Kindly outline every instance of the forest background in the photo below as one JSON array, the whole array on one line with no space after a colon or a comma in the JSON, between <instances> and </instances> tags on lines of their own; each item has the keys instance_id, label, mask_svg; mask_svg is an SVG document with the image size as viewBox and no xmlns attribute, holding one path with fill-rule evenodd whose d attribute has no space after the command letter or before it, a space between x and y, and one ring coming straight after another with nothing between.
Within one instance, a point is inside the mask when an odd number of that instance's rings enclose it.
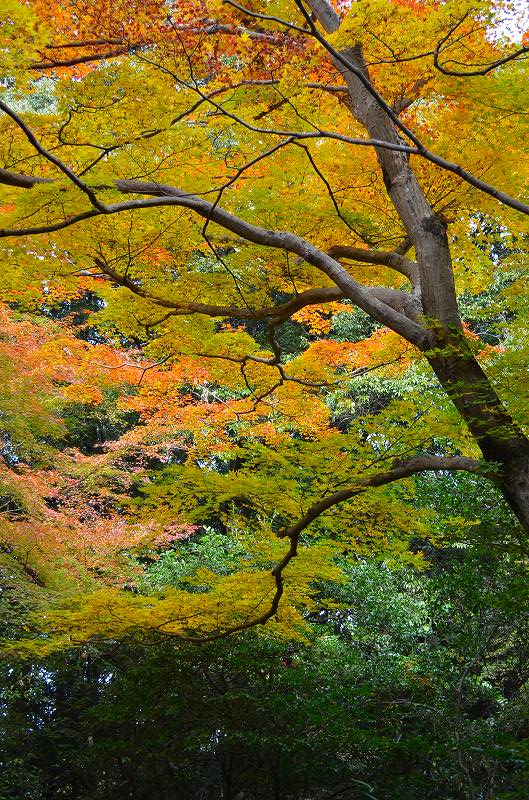
<instances>
[{"instance_id":1,"label":"forest background","mask_svg":"<svg viewBox=\"0 0 529 800\"><path fill-rule=\"evenodd\" d=\"M321 800L328 798L513 800L529 794L527 555L529 513L527 223L528 214L528 9L507 0L362 0L332 5L326 0L231 1L5 0L0 17L0 157L2 268L0 283L0 542L2 669L0 798L146 798Z\"/></svg>"}]
</instances>

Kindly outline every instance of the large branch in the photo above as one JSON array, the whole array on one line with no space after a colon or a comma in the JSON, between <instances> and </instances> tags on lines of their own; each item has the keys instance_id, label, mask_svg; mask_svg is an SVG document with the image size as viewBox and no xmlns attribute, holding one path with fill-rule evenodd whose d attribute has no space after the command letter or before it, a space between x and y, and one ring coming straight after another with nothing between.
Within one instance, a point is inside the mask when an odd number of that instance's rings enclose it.
<instances>
[{"instance_id":1,"label":"large branch","mask_svg":"<svg viewBox=\"0 0 529 800\"><path fill-rule=\"evenodd\" d=\"M48 233L60 230L97 216L110 215L132 210L141 210L158 207L174 207L187 208L208 221L214 223L252 243L293 253L319 269L351 300L374 319L403 336L406 340L422 349L430 345L430 336L427 330L387 303L393 290L384 290L386 296L384 301L377 298L377 292L358 283L339 262L301 237L290 232L269 230L253 224L204 199L187 193L172 186L133 180L117 179L111 185L126 194L142 194L150 197L111 204L87 210L56 223L19 229L0 230L0 238L27 236ZM28 188L36 182L24 176L23 187ZM397 293L401 307L401 296L406 293Z\"/></svg>"},{"instance_id":2,"label":"large branch","mask_svg":"<svg viewBox=\"0 0 529 800\"><path fill-rule=\"evenodd\" d=\"M279 324L285 321L298 311L309 305L319 305L344 299L344 293L337 287L316 287L298 293L290 300L276 306L252 308L249 304L245 307L230 305L221 305L173 299L169 297L162 297L146 290L127 275L122 275L112 268L101 259L95 259L95 263L100 273L96 274L86 271L82 273L87 276L100 277L101 274L115 283L128 289L134 294L153 303L154 305L171 310L171 316L201 314L212 317L227 317L244 320L251 319L270 320L275 324Z\"/></svg>"},{"instance_id":3,"label":"large branch","mask_svg":"<svg viewBox=\"0 0 529 800\"><path fill-rule=\"evenodd\" d=\"M130 52L129 45L100 53L91 53L73 57L66 59L54 59L46 55L46 61L34 62L28 67L33 70L41 71L52 70L58 68L63 68L115 58Z\"/></svg>"},{"instance_id":4,"label":"large branch","mask_svg":"<svg viewBox=\"0 0 529 800\"><path fill-rule=\"evenodd\" d=\"M413 344L422 347L429 345L429 334L414 319L419 311L411 295L384 287L365 287L355 281L339 262L304 239L290 232L268 230L252 224L201 198L183 193L174 187L128 180L115 180L116 187L125 193L137 193L154 195L161 198L155 201L142 200L107 206L114 213L131 208L144 208L153 205L177 205L189 208L204 218L215 223L253 243L294 253L319 269L336 284L346 297L379 322L391 328Z\"/></svg>"},{"instance_id":5,"label":"large branch","mask_svg":"<svg viewBox=\"0 0 529 800\"><path fill-rule=\"evenodd\" d=\"M199 642L204 641L213 641L256 626L265 624L277 613L284 590L283 572L297 554L300 535L313 521L332 507L348 500L372 487L377 487L391 483L421 472L432 471L466 471L478 474L482 468L481 463L473 459L461 456L444 457L428 456L419 456L402 463L396 463L391 470L358 480L352 487L333 494L314 504L298 521L282 531L279 535L282 538L288 538L290 542L289 548L283 557L271 570L275 586L274 596L267 610L258 616L204 637L187 636L162 632L167 636ZM490 470L484 473L484 477L494 480Z\"/></svg>"},{"instance_id":6,"label":"large branch","mask_svg":"<svg viewBox=\"0 0 529 800\"><path fill-rule=\"evenodd\" d=\"M407 258L403 255L395 251L376 251L345 245L334 245L326 252L334 258L350 260L363 263L385 266L398 272L407 277L410 281L413 287L419 283L419 276L417 263Z\"/></svg>"},{"instance_id":7,"label":"large branch","mask_svg":"<svg viewBox=\"0 0 529 800\"><path fill-rule=\"evenodd\" d=\"M24 174L5 169L0 169L0 184L26 189L30 189L39 184L55 183L54 179Z\"/></svg>"},{"instance_id":8,"label":"large branch","mask_svg":"<svg viewBox=\"0 0 529 800\"><path fill-rule=\"evenodd\" d=\"M312 505L308 510L297 522L283 530L279 536L284 537L298 537L305 528L329 509L352 498L368 489L382 486L411 476L420 472L433 471L466 471L478 474L482 469L482 464L474 459L462 456L418 456L405 462L396 462L392 469L386 472L381 472L365 478L358 479L353 486L330 495ZM492 475L485 471L484 476L492 479Z\"/></svg>"},{"instance_id":9,"label":"large branch","mask_svg":"<svg viewBox=\"0 0 529 800\"><path fill-rule=\"evenodd\" d=\"M126 274L122 275L100 259L96 259L95 263L99 271L94 277L106 276L115 283L128 289L134 294L147 300L160 307L172 310L171 316L201 314L212 317L229 317L239 319L254 319L269 320L275 325L283 323L298 311L307 306L324 304L345 299L346 295L339 287L315 287L297 294L290 300L276 306L253 308L248 302L246 306L222 305L192 301L184 301L157 295L145 289ZM415 299L408 293L380 286L375 287L363 287L368 294L411 319L418 319L420 308ZM89 276L94 274L89 271L82 273Z\"/></svg>"}]
</instances>

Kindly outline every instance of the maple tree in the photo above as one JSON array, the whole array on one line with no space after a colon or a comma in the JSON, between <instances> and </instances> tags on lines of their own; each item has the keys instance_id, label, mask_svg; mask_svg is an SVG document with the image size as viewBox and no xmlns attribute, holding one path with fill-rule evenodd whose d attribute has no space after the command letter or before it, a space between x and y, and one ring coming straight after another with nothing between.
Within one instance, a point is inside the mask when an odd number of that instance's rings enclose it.
<instances>
[{"instance_id":1,"label":"maple tree","mask_svg":"<svg viewBox=\"0 0 529 800\"><path fill-rule=\"evenodd\" d=\"M70 549L93 534L90 570L116 574L95 592L69 590L63 605L46 616L59 644L98 635L118 636L138 627L193 639L221 636L275 619L284 636L303 626L303 614L318 603L315 581L343 581L335 556L345 548L420 565L408 541L429 531L428 510L410 516L405 478L429 471L466 471L496 485L525 531L529 530L529 442L526 435L524 294L527 175L519 164L528 130L523 105L528 45L494 33L500 19L511 19L511 3L362 0L333 7L327 0L274 0L243 6L235 2L10 2L3 18L2 160L3 302L21 312L98 297L83 341L68 321L47 335L22 327L16 331L25 364L9 358L17 381L35 381L46 396L97 408L112 386L117 393L116 412L136 419L99 454L64 453L56 478L47 466L21 474L40 498L57 479L61 520L49 514L39 533L42 550ZM240 545L237 569L198 569L187 584L168 588L161 597L118 590L131 580L127 558L113 557L146 541L163 544L208 523L221 525ZM458 296L476 297L493 286L499 269L507 276L501 287L514 318L495 345L463 322ZM90 491L110 498L87 531L84 488L67 501L68 456L75 470L100 476ZM398 387L377 409L362 410L354 394L372 380ZM9 542L26 541L23 515L11 509ZM499 238L504 245L501 259L492 251Z\"/></svg>"}]
</instances>

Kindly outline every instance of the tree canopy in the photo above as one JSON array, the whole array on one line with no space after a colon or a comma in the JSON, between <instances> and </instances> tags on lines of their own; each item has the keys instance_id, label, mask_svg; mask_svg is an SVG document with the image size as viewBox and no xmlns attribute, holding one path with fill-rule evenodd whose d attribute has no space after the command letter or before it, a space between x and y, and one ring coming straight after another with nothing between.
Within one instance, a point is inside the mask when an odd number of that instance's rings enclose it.
<instances>
[{"instance_id":1,"label":"tree canopy","mask_svg":"<svg viewBox=\"0 0 529 800\"><path fill-rule=\"evenodd\" d=\"M275 0L170 2L159 0L4 0L0 22L0 157L2 274L0 280L0 567L3 585L3 649L8 657L52 665L40 677L22 660L6 680L22 674L21 692L5 722L26 715L32 686L44 711L46 693L83 684L80 718L90 731L90 696L110 719L105 735L120 728L107 705L135 679L127 664L136 657L143 684L158 670L185 674L196 642L205 645L189 689L207 706L204 685L213 691L216 719L237 753L246 752L222 709L233 700L252 721L266 709L288 728L282 693L299 691L294 729L323 725L325 713L346 713L326 685L335 659L351 701L361 682L371 681L361 719L340 721L328 734L341 753L355 740L358 778L321 752L335 786L356 784L360 796L390 796L390 783L376 783L376 746L362 739L380 701L412 703L404 746L413 750L412 726L428 727L419 705L442 704L436 724L452 726L459 739L435 739L439 762L455 747L463 783L459 797L473 797L496 773L485 723L469 724L472 702L496 711L525 685L523 578L529 525L528 299L528 31L527 10L508 0ZM395 601L384 643L360 608L387 592ZM268 793L281 773L272 729L263 772ZM108 766L108 781L87 783L87 797L118 791L117 767ZM247 648L293 672L246 669ZM482 774L466 754L479 740L490 758ZM470 587L481 575L491 590L476 604ZM376 650L380 671L365 675L360 660ZM87 664L101 646L101 664L82 676L75 658ZM292 660L307 667L316 695L298 678ZM397 763L390 724L379 745ZM459 631L442 604L450 583ZM330 797L300 793L301 767L293 789L275 797ZM272 699L247 704L237 691L262 698L273 684ZM447 768L436 786L450 786L454 774ZM175 693L169 703L191 719ZM425 782L404 797L426 796ZM27 722L26 743L41 735ZM350 646L355 624L366 636ZM107 696L96 687L112 673ZM238 632L240 644L216 641ZM162 691L159 676L145 692ZM495 664L486 688L487 659ZM419 697L414 675L430 698ZM429 658L414 660L420 644ZM456 687L448 700L448 674Z\"/></svg>"}]
</instances>

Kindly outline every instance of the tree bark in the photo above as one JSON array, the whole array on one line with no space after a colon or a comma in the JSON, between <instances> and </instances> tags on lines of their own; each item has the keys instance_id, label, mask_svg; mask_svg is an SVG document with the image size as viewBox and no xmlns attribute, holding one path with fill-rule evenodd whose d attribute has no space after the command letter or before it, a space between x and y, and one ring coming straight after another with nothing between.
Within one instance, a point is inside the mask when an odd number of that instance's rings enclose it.
<instances>
[{"instance_id":1,"label":"tree bark","mask_svg":"<svg viewBox=\"0 0 529 800\"><path fill-rule=\"evenodd\" d=\"M438 379L469 428L486 461L497 465L496 481L510 507L524 528L529 532L529 441L507 412L494 390L489 379L474 356L457 353L453 355L427 355L428 361Z\"/></svg>"}]
</instances>

